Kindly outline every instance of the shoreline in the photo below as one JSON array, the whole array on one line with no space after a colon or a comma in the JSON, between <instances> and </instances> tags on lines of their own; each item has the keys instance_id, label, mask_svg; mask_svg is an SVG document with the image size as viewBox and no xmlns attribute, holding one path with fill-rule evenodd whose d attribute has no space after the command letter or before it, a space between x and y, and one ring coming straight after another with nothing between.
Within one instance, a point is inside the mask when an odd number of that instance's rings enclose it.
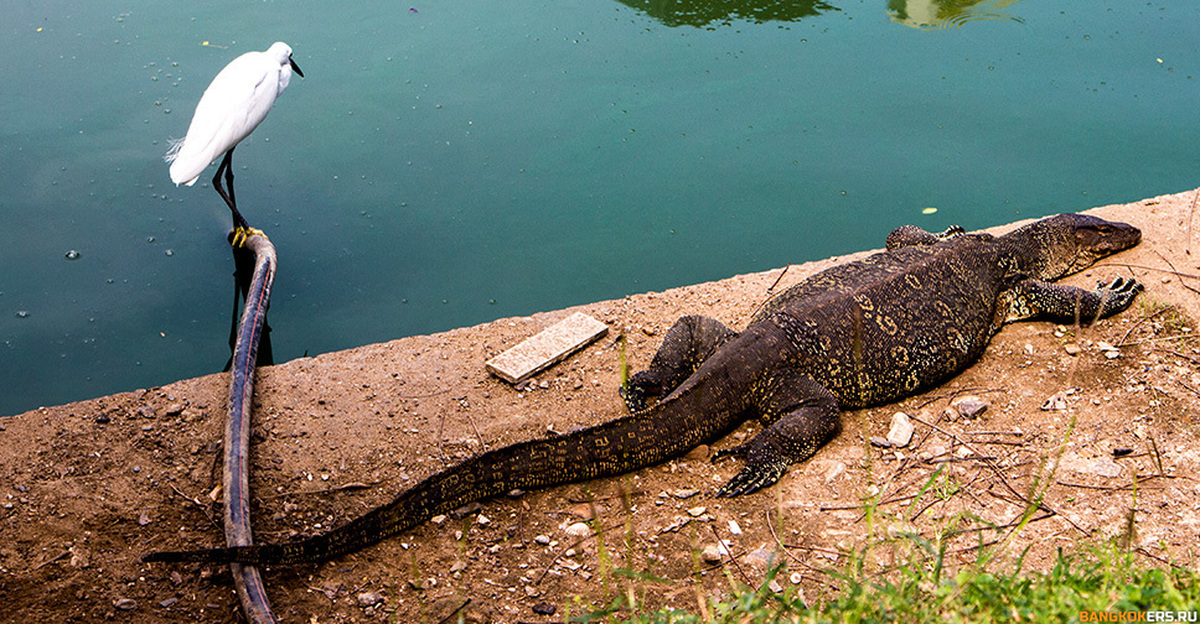
<instances>
[{"instance_id":1,"label":"shoreline","mask_svg":"<svg viewBox=\"0 0 1200 624\"><path fill-rule=\"evenodd\" d=\"M484 450L620 416L618 335L625 335L631 370L644 368L671 324L684 314L706 314L740 330L765 298L822 269L867 255L873 250L788 267L322 354L259 369L254 400L251 485L258 540L277 541L344 522L442 467ZM273 604L284 621L421 617L469 599L478 620L544 619L529 611L531 604L602 598L595 540L565 558L566 527L577 521L580 502L592 500L611 523L629 515L657 575L683 582L692 577L689 549L714 541L708 527L668 530L674 519L701 505L725 539L727 521L736 519L745 533L735 539L748 552L774 548L763 510L777 509L793 540L834 551L868 537L858 513L820 511L828 505L857 503L867 483L902 484L925 471L862 443L885 429L894 411L941 399L938 388L916 399L844 414L842 434L764 494L728 500L710 498L713 485L729 477L736 465L685 458L629 475L486 502L480 514L425 525L333 563L264 571ZM210 546L221 540L209 495L220 479L211 465L219 450L228 378L222 373L36 410L0 419L0 474L12 475L0 496L0 597L17 619L162 621L233 619L236 605L224 567L143 565L138 558L152 548ZM1197 413L1195 366L1162 351L1152 337L1109 361L1089 346L1154 326L1135 307L1084 332L1082 355L1068 355L1048 323L1018 323L1001 330L981 362L944 386L978 390L991 404L984 429L1022 430L1032 456L1073 430L1069 458L1082 468L1070 480L1126 486L1134 462L1143 476L1154 468L1147 456L1119 463L1116 477L1087 471L1113 445L1143 449L1152 437L1174 476L1200 476ZM1200 246L1187 254L1195 190L1085 211L1143 228L1143 243L1062 282L1083 285L1116 275L1134 275L1147 286L1139 301L1174 304L1192 326L1200 316L1199 280L1171 274L1200 275ZM577 310L609 324L608 335L516 388L487 374L485 361ZM1120 524L1124 492L1094 497L1084 489L1050 499L1061 515L1031 528L1029 567L1036 570L1042 552L1080 537L1071 523L1102 536ZM1141 492L1142 534L1165 541L1165 559L1200 550L1200 535L1171 527L1200 525L1194 482L1175 479L1161 493ZM1062 388L1079 388L1064 412L1038 412L1037 405ZM988 500L976 513L1003 524L1012 505ZM357 594L377 592L384 600L365 606ZM633 508L625 508L612 490L631 492ZM696 608L690 589L675 601ZM720 574L710 574L707 586L721 588ZM661 492L700 491L683 499ZM1014 482L1031 476L1014 466ZM1008 231L1020 222L985 231Z\"/></svg>"}]
</instances>

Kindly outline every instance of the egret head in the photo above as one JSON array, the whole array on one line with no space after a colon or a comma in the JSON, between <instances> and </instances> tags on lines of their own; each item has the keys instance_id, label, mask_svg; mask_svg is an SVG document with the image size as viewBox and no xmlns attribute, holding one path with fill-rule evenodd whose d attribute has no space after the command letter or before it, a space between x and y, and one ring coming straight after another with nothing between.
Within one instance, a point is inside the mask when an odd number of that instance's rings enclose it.
<instances>
[{"instance_id":1,"label":"egret head","mask_svg":"<svg viewBox=\"0 0 1200 624\"><path fill-rule=\"evenodd\" d=\"M303 79L304 76L301 70L292 58L292 48L287 44L283 42L274 42L266 52L266 55L280 64L281 70L278 92L281 94L288 84L290 80L290 75L293 71Z\"/></svg>"}]
</instances>

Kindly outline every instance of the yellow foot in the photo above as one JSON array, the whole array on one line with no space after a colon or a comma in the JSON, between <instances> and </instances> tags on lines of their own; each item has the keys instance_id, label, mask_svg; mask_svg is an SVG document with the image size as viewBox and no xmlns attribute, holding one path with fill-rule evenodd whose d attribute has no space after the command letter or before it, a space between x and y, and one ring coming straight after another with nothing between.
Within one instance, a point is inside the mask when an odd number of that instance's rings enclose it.
<instances>
[{"instance_id":1,"label":"yellow foot","mask_svg":"<svg viewBox=\"0 0 1200 624\"><path fill-rule=\"evenodd\" d=\"M267 239L266 235L262 230L255 228L247 228L239 227L234 229L233 236L231 243L232 247L242 247L250 236L257 235Z\"/></svg>"}]
</instances>

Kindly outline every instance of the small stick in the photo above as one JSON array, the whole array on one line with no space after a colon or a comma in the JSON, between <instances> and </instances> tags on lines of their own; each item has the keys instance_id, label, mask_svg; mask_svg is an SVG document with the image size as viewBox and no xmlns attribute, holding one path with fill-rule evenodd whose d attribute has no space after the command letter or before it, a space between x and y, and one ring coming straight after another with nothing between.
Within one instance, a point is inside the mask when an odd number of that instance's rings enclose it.
<instances>
[{"instance_id":1,"label":"small stick","mask_svg":"<svg viewBox=\"0 0 1200 624\"><path fill-rule=\"evenodd\" d=\"M736 558L731 556L730 560L738 571L747 586L753 586L748 576L742 568ZM712 524L708 524L717 542L718 553L725 548L723 543L717 532L716 527Z\"/></svg>"}]
</instances>

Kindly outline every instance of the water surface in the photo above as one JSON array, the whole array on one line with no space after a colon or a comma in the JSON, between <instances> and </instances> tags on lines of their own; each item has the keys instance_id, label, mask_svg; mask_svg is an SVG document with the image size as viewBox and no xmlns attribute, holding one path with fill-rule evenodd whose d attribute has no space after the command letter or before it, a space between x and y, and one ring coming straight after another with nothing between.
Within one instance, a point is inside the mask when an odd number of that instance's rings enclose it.
<instances>
[{"instance_id":1,"label":"water surface","mask_svg":"<svg viewBox=\"0 0 1200 624\"><path fill-rule=\"evenodd\" d=\"M265 123L238 148L235 162L239 208L275 242L281 258L270 317L277 360L708 280L880 246L888 231L907 222L938 230L954 223L973 228L1196 187L1200 5L1182 0L1135 3L1097 0L964 2L575 0L513 3L409 2L10 3L0 14L0 332L0 415L219 371L226 359L232 292L227 209L207 183L176 189L161 158L171 137L181 137L205 85L235 55L287 40L307 78L295 79Z\"/></svg>"}]
</instances>

